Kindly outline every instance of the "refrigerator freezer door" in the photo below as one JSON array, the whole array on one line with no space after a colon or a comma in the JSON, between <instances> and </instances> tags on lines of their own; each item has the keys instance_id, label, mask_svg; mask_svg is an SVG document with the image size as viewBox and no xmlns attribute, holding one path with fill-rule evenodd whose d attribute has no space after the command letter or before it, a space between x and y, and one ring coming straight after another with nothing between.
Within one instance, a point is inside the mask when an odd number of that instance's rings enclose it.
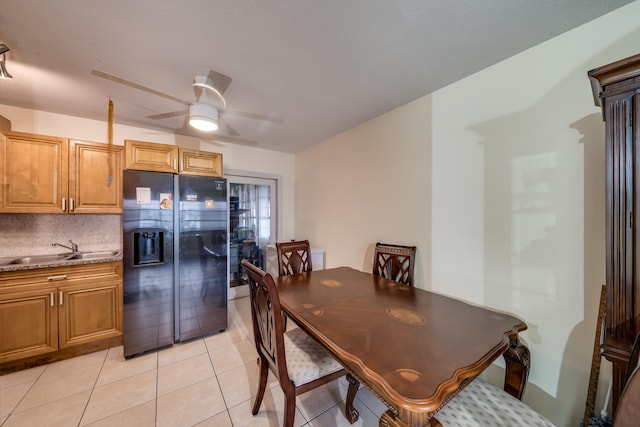
<instances>
[{"instance_id":1,"label":"refrigerator freezer door","mask_svg":"<svg viewBox=\"0 0 640 427\"><path fill-rule=\"evenodd\" d=\"M174 182L172 174L124 170L123 175L123 253L124 279L124 307L123 311L124 325L124 356L127 357L172 344L174 332L174 296L173 229L174 221L172 199Z\"/></svg>"},{"instance_id":2,"label":"refrigerator freezer door","mask_svg":"<svg viewBox=\"0 0 640 427\"><path fill-rule=\"evenodd\" d=\"M182 341L227 329L227 210L226 183L224 179L181 175L176 177L178 192L178 224L175 228L180 231L176 249L178 260L178 270L179 284L176 288L176 314L175 337L176 341Z\"/></svg>"}]
</instances>

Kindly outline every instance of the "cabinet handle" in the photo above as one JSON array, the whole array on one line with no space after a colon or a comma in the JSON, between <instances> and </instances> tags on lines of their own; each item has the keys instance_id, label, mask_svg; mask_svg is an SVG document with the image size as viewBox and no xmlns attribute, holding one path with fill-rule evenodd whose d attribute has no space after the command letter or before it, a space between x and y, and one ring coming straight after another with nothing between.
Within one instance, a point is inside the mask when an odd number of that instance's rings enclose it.
<instances>
[{"instance_id":1,"label":"cabinet handle","mask_svg":"<svg viewBox=\"0 0 640 427\"><path fill-rule=\"evenodd\" d=\"M54 307L54 294L52 291L50 294L50 306L53 307Z\"/></svg>"},{"instance_id":2,"label":"cabinet handle","mask_svg":"<svg viewBox=\"0 0 640 427\"><path fill-rule=\"evenodd\" d=\"M61 291L59 291L59 305L62 306L63 304L63 292Z\"/></svg>"},{"instance_id":3,"label":"cabinet handle","mask_svg":"<svg viewBox=\"0 0 640 427\"><path fill-rule=\"evenodd\" d=\"M70 205L69 210L70 212L74 210L74 199L72 198L70 198Z\"/></svg>"},{"instance_id":4,"label":"cabinet handle","mask_svg":"<svg viewBox=\"0 0 640 427\"><path fill-rule=\"evenodd\" d=\"M62 211L66 211L66 198L62 198Z\"/></svg>"},{"instance_id":5,"label":"cabinet handle","mask_svg":"<svg viewBox=\"0 0 640 427\"><path fill-rule=\"evenodd\" d=\"M177 168L177 159L174 159L174 170L178 169Z\"/></svg>"},{"instance_id":6,"label":"cabinet handle","mask_svg":"<svg viewBox=\"0 0 640 427\"><path fill-rule=\"evenodd\" d=\"M47 279L48 281L52 281L63 280L67 278L67 275L65 274L61 275L53 276L48 276Z\"/></svg>"}]
</instances>

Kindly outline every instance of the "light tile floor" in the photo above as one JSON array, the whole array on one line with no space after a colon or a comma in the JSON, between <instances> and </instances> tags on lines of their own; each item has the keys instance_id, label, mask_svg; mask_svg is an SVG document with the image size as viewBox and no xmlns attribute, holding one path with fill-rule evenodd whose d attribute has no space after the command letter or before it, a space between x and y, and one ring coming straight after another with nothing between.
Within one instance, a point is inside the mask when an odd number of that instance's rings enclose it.
<instances>
[{"instance_id":1,"label":"light tile floor","mask_svg":"<svg viewBox=\"0 0 640 427\"><path fill-rule=\"evenodd\" d=\"M122 356L122 346L6 375L0 377L0 423L1 427L54 426L115 426L119 427L170 426L266 426L275 427L283 425L284 397L276 379L272 376L259 413L253 417L251 410L257 386L258 369L252 335L249 302L249 297L229 301L229 328L224 332L126 360ZM344 416L347 382L342 378L297 397L295 426L320 427L351 426ZM367 390L360 388L354 404L361 415L355 426L377 426L380 415L386 410L385 406Z\"/></svg>"}]
</instances>

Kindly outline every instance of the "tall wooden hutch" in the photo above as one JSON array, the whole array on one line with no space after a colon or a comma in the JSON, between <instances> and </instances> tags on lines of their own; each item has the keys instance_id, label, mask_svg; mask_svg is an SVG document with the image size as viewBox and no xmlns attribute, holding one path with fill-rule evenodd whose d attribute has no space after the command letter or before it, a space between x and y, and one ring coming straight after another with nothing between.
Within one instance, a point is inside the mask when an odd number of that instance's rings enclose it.
<instances>
[{"instance_id":1,"label":"tall wooden hutch","mask_svg":"<svg viewBox=\"0 0 640 427\"><path fill-rule=\"evenodd\" d=\"M640 247L637 251L634 244L640 240L640 61L640 54L589 71L588 75L591 81L595 103L601 107L605 123L606 199L606 307L603 354L613 365L612 411L614 415L624 385L624 377L634 339L640 331Z\"/></svg>"}]
</instances>

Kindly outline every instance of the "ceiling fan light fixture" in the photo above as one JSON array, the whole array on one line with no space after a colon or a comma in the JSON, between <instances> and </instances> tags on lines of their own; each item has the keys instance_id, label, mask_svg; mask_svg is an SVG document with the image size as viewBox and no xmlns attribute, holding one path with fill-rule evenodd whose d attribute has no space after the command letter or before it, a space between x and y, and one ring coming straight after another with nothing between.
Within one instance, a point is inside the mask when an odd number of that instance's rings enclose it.
<instances>
[{"instance_id":1,"label":"ceiling fan light fixture","mask_svg":"<svg viewBox=\"0 0 640 427\"><path fill-rule=\"evenodd\" d=\"M205 132L211 132L218 129L218 111L214 106L200 102L196 102L189 107L189 124L196 129Z\"/></svg>"}]
</instances>

